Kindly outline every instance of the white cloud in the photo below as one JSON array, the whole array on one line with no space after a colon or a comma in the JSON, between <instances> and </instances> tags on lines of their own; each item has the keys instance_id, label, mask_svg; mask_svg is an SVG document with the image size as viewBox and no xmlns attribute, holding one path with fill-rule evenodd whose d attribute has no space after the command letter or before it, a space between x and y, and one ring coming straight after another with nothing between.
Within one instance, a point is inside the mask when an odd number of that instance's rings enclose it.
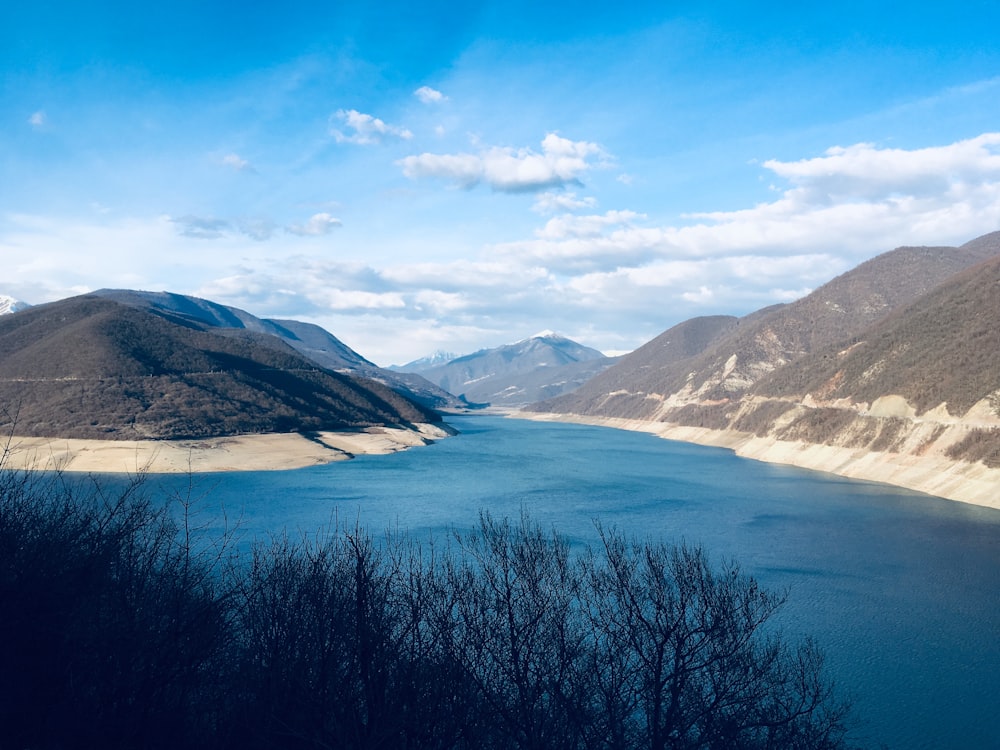
<instances>
[{"instance_id":1,"label":"white cloud","mask_svg":"<svg viewBox=\"0 0 1000 750\"><path fill-rule=\"evenodd\" d=\"M554 272L576 274L644 264L663 254L667 243L665 228L633 226L633 222L646 217L636 211L607 211L598 215L581 215L565 214L549 219L546 224L535 230L535 239L502 243L492 246L491 251L497 255L522 264L542 266Z\"/></svg>"},{"instance_id":2,"label":"white cloud","mask_svg":"<svg viewBox=\"0 0 1000 750\"><path fill-rule=\"evenodd\" d=\"M425 85L415 90L414 94L423 104L430 104L439 103L447 100L448 98L441 92Z\"/></svg>"},{"instance_id":3,"label":"white cloud","mask_svg":"<svg viewBox=\"0 0 1000 750\"><path fill-rule=\"evenodd\" d=\"M235 153L226 154L222 159L222 163L227 166L232 168L237 171L254 171L248 160L245 159Z\"/></svg>"},{"instance_id":4,"label":"white cloud","mask_svg":"<svg viewBox=\"0 0 1000 750\"><path fill-rule=\"evenodd\" d=\"M418 156L409 156L397 162L403 169L404 174L411 179L418 179L428 177L438 177L451 181L464 188L471 188L484 179L485 170L482 158L472 154L435 154L425 153Z\"/></svg>"},{"instance_id":5,"label":"white cloud","mask_svg":"<svg viewBox=\"0 0 1000 750\"><path fill-rule=\"evenodd\" d=\"M707 314L743 314L767 305L797 299L846 269L839 258L804 255L780 259L743 257L679 260L656 260L645 264L569 277L562 285L561 303L577 311L577 317L597 323L611 320L632 321L622 332L637 331L663 314L662 324L649 337L688 317ZM746 276L743 269L748 266L759 269L756 275ZM803 269L803 275L794 274L796 268ZM614 300L613 310L609 309L608 300Z\"/></svg>"},{"instance_id":6,"label":"white cloud","mask_svg":"<svg viewBox=\"0 0 1000 750\"><path fill-rule=\"evenodd\" d=\"M274 235L275 227L274 223L267 219L255 218L240 219L237 223L237 229L243 234L257 241L263 241L271 239Z\"/></svg>"},{"instance_id":7,"label":"white cloud","mask_svg":"<svg viewBox=\"0 0 1000 750\"><path fill-rule=\"evenodd\" d=\"M39 110L31 114L27 120L28 123L33 127L37 129L44 127L47 123L47 117L44 111Z\"/></svg>"},{"instance_id":8,"label":"white cloud","mask_svg":"<svg viewBox=\"0 0 1000 750\"><path fill-rule=\"evenodd\" d=\"M596 198L590 196L579 199L574 192L546 192L537 196L532 207L536 213L547 214L556 213L562 211L573 211L586 208L594 208L597 204Z\"/></svg>"},{"instance_id":9,"label":"white cloud","mask_svg":"<svg viewBox=\"0 0 1000 750\"><path fill-rule=\"evenodd\" d=\"M179 217L173 217L169 220L176 226L178 234L197 239L219 239L237 232L258 241L271 240L274 236L276 226L270 219L249 217L232 221L228 219L206 216L186 215ZM342 226L341 220L326 212L320 212L312 215L306 222L299 224L291 224L284 227L286 233L301 237L318 237L323 236Z\"/></svg>"},{"instance_id":10,"label":"white cloud","mask_svg":"<svg viewBox=\"0 0 1000 750\"><path fill-rule=\"evenodd\" d=\"M378 293L358 290L328 289L319 298L312 300L324 308L332 311L365 310L401 309L406 307L406 303L402 295L398 292Z\"/></svg>"},{"instance_id":11,"label":"white cloud","mask_svg":"<svg viewBox=\"0 0 1000 750\"><path fill-rule=\"evenodd\" d=\"M949 243L997 229L1000 222L1000 133L990 133L944 146L911 150L879 148L868 143L828 149L824 156L792 162L766 161L763 166L792 184L776 201L737 211L696 213L688 217L704 222L674 231L674 242L705 253L725 252L734 247L777 254L804 247L852 255L903 244Z\"/></svg>"},{"instance_id":12,"label":"white cloud","mask_svg":"<svg viewBox=\"0 0 1000 750\"><path fill-rule=\"evenodd\" d=\"M232 227L228 220L211 217L206 217L191 215L186 215L170 219L177 227L177 231L184 236L199 239L216 239L221 237Z\"/></svg>"},{"instance_id":13,"label":"white cloud","mask_svg":"<svg viewBox=\"0 0 1000 750\"><path fill-rule=\"evenodd\" d=\"M636 226L636 220L646 218L629 211L611 211L595 216L559 215L536 230L534 239L500 244L493 248L500 255L562 272L599 271L648 263L655 259L756 256L762 268L780 258L820 253L842 258L840 271L862 259L902 244L954 243L1000 228L1000 133L990 133L943 147L912 150L883 149L867 144L828 150L824 156L795 162L766 161L763 166L789 185L775 200L737 211L695 213L684 217L689 223Z\"/></svg>"},{"instance_id":14,"label":"white cloud","mask_svg":"<svg viewBox=\"0 0 1000 750\"><path fill-rule=\"evenodd\" d=\"M528 148L493 147L481 150L477 153L443 154L425 153L406 157L396 163L402 167L404 175L412 179L433 178L443 179L463 188L470 188L482 182L501 192L529 192L578 183L582 175L595 166L594 161L606 158L604 151L595 143L565 139L554 133L548 133L541 143L542 149L540 153Z\"/></svg>"},{"instance_id":15,"label":"white cloud","mask_svg":"<svg viewBox=\"0 0 1000 750\"><path fill-rule=\"evenodd\" d=\"M792 162L765 161L763 166L805 191L800 197L814 202L855 198L881 200L896 194L914 196L938 195L951 186L968 182L1000 178L1000 133L986 133L977 137L942 146L912 150L880 148L870 143L861 143L846 147L831 147L824 156Z\"/></svg>"},{"instance_id":16,"label":"white cloud","mask_svg":"<svg viewBox=\"0 0 1000 750\"><path fill-rule=\"evenodd\" d=\"M286 227L286 231L297 236L322 236L328 234L335 229L342 226L342 222L328 213L324 212L313 214L308 221L303 224L296 224Z\"/></svg>"},{"instance_id":17,"label":"white cloud","mask_svg":"<svg viewBox=\"0 0 1000 750\"><path fill-rule=\"evenodd\" d=\"M548 272L539 266L529 267L502 262L459 259L445 263L398 264L387 267L381 273L381 277L400 288L413 289L433 289L449 291L475 291L477 295L503 289L516 289L548 279Z\"/></svg>"},{"instance_id":18,"label":"white cloud","mask_svg":"<svg viewBox=\"0 0 1000 750\"><path fill-rule=\"evenodd\" d=\"M539 193L533 205L535 230L524 229L521 241L463 248L449 259L446 249L435 253L436 262L412 262L416 254L369 253L371 259L353 263L331 260L327 241L309 241L338 226L335 207L311 203L294 231L263 219L220 218L209 214L134 220L88 212L86 220L66 221L0 214L0 256L10 258L2 291L34 303L102 286L165 289L209 297L269 317L288 317L316 321L376 362L407 361L440 347L460 352L502 343L547 327L603 349L622 349L639 344L689 316L715 313L743 314L775 302L793 300L867 258L902 244L958 244L1000 227L1000 134L986 134L948 146L907 151L862 144L827 151L815 158L762 164L759 171L779 187L768 201L741 210L699 213L671 221L625 209L596 212L592 197L555 189ZM596 167L603 155L554 142L532 155L554 159L584 155L584 162ZM350 225L337 240L343 249L362 246L366 239L360 228ZM487 185L484 150L468 156L470 172ZM93 263L79 264L79 247L101 248Z\"/></svg>"},{"instance_id":19,"label":"white cloud","mask_svg":"<svg viewBox=\"0 0 1000 750\"><path fill-rule=\"evenodd\" d=\"M582 215L564 214L550 219L543 227L536 230L535 235L541 239L560 240L572 237L600 237L607 227L623 227L630 228L633 220L646 217L635 212L627 211L609 211L602 215Z\"/></svg>"},{"instance_id":20,"label":"white cloud","mask_svg":"<svg viewBox=\"0 0 1000 750\"><path fill-rule=\"evenodd\" d=\"M716 294L712 289L705 285L701 285L696 291L690 291L681 293L681 299L697 304L703 305L712 302L716 301Z\"/></svg>"},{"instance_id":21,"label":"white cloud","mask_svg":"<svg viewBox=\"0 0 1000 750\"><path fill-rule=\"evenodd\" d=\"M346 133L339 129L333 127L330 132L338 143L350 143L362 145L369 145L381 143L386 137L393 137L407 140L413 137L411 131L403 127L391 125L376 117L352 109L347 111L342 109L337 111L333 117L343 122L347 129L354 132Z\"/></svg>"},{"instance_id":22,"label":"white cloud","mask_svg":"<svg viewBox=\"0 0 1000 750\"><path fill-rule=\"evenodd\" d=\"M470 306L468 295L458 292L447 292L430 289L417 291L413 298L415 309L439 317L453 314L465 310Z\"/></svg>"},{"instance_id":23,"label":"white cloud","mask_svg":"<svg viewBox=\"0 0 1000 750\"><path fill-rule=\"evenodd\" d=\"M197 230L185 235L183 224L168 216L115 218L90 214L84 219L55 219L47 216L0 214L0 255L6 259L4 291L33 303L45 302L104 287L159 289L186 292L206 274L214 275L231 264L234 246L247 242L233 237L213 238L217 251L207 252ZM81 248L88 248L88 263L80 263Z\"/></svg>"}]
</instances>

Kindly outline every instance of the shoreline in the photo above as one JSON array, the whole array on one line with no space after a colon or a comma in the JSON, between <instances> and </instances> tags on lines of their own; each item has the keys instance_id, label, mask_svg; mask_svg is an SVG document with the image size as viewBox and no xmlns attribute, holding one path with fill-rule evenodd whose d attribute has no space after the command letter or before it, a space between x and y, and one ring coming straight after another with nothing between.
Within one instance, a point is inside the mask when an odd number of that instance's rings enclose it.
<instances>
[{"instance_id":1,"label":"shoreline","mask_svg":"<svg viewBox=\"0 0 1000 750\"><path fill-rule=\"evenodd\" d=\"M358 455L384 455L431 443L457 433L445 423L421 423L412 426L392 425L353 430L307 433L273 433L186 440L137 440L115 441L67 438L8 437L0 448L3 468L9 470L58 471L81 473L190 473L291 470L346 460Z\"/></svg>"},{"instance_id":2,"label":"shoreline","mask_svg":"<svg viewBox=\"0 0 1000 750\"><path fill-rule=\"evenodd\" d=\"M936 456L918 456L844 448L810 443L781 441L773 438L761 438L749 433L609 417L591 417L573 414L537 413L511 410L507 416L526 420L574 423L645 432L664 439L728 449L745 458L830 473L841 477L883 483L923 493L944 499L1000 510L1000 469L991 469L983 464L956 461Z\"/></svg>"}]
</instances>

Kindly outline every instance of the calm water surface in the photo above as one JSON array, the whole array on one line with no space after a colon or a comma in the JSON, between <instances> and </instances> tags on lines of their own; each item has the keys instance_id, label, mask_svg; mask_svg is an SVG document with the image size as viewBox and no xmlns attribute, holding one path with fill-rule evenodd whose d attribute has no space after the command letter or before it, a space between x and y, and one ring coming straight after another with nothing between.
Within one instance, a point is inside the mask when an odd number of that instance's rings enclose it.
<instances>
[{"instance_id":1,"label":"calm water surface","mask_svg":"<svg viewBox=\"0 0 1000 750\"><path fill-rule=\"evenodd\" d=\"M854 737L867 746L897 748L1000 748L1000 512L879 485L742 459L727 451L661 440L648 435L602 428L473 416L448 419L462 434L425 448L294 471L200 475L195 481L208 513L239 520L244 540L281 530L312 532L334 520L377 533L390 528L407 530L421 537L474 527L480 510L514 518L523 510L545 527L553 527L580 545L595 541L595 520L641 539L699 542L718 560L733 559L770 588L789 589L789 602L780 614L782 627L791 635L812 634L827 653L830 670L842 692L854 697L859 724ZM177 487L177 477L157 477L154 482Z\"/></svg>"}]
</instances>

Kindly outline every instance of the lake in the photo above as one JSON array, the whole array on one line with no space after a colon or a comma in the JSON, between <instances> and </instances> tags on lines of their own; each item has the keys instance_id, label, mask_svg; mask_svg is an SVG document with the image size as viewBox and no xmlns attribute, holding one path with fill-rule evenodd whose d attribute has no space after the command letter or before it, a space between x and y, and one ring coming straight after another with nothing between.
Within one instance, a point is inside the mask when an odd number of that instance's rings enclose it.
<instances>
[{"instance_id":1,"label":"lake","mask_svg":"<svg viewBox=\"0 0 1000 750\"><path fill-rule=\"evenodd\" d=\"M377 535L387 529L407 530L420 539L475 527L480 510L515 518L523 511L581 545L596 541L595 520L638 538L701 543L715 560L733 559L769 588L789 590L789 601L780 614L780 625L789 635L813 635L828 656L828 666L841 692L855 699L856 740L871 748L1000 748L1000 511L962 504L888 486L738 458L730 451L667 441L645 434L589 426L535 422L486 416L449 417L461 434L428 447L294 471L196 475L194 482L208 524L218 526L223 510L230 523L238 519L243 540L282 530L312 532L331 523L362 526ZM152 477L153 486L184 493L188 478Z\"/></svg>"}]
</instances>

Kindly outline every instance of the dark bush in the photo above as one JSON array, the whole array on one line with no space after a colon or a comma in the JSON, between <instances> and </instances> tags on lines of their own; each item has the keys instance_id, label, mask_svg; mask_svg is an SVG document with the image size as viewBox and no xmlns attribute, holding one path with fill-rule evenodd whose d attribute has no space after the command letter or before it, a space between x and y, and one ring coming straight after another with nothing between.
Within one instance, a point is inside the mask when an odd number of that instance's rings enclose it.
<instances>
[{"instance_id":1,"label":"dark bush","mask_svg":"<svg viewBox=\"0 0 1000 750\"><path fill-rule=\"evenodd\" d=\"M629 543L618 533L601 531L601 547L572 555L565 540L522 518L519 524L483 516L479 528L441 548L392 537L378 543L361 531L330 529L311 539L261 542L243 559L228 556L227 541L198 535L187 497L169 508L149 501L140 478L116 495L50 474L0 473L0 747L65 748L550 748L845 748L845 709L833 696L815 646L786 644L770 625L784 598L764 591L733 564L714 568L701 548Z\"/></svg>"},{"instance_id":2,"label":"dark bush","mask_svg":"<svg viewBox=\"0 0 1000 750\"><path fill-rule=\"evenodd\" d=\"M1000 467L1000 429L993 428L971 429L964 438L948 448L946 455L952 459L972 462L980 461L990 468Z\"/></svg>"},{"instance_id":3,"label":"dark bush","mask_svg":"<svg viewBox=\"0 0 1000 750\"><path fill-rule=\"evenodd\" d=\"M711 404L695 403L690 403L670 411L666 415L661 417L661 421L667 421L683 425L720 430L729 429L732 414L738 407L728 402Z\"/></svg>"}]
</instances>

